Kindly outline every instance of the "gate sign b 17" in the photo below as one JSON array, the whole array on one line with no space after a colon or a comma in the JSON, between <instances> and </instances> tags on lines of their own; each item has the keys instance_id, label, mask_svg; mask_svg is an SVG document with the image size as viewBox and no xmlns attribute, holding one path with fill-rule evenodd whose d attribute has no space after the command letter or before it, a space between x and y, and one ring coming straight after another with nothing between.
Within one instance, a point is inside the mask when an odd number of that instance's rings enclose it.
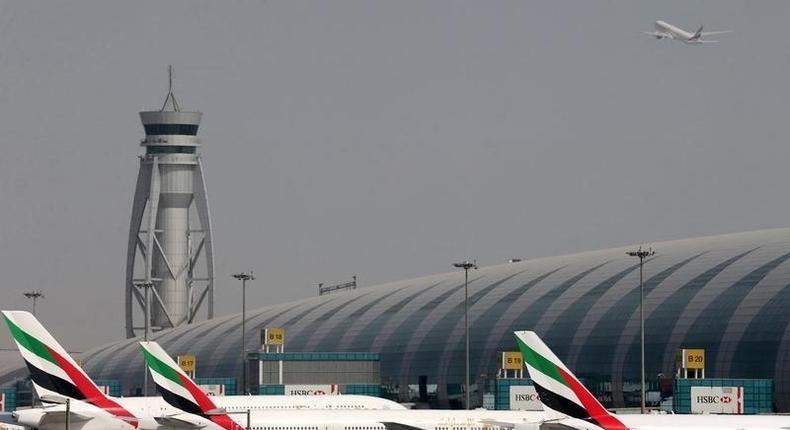
<instances>
[{"instance_id":1,"label":"gate sign b 17","mask_svg":"<svg viewBox=\"0 0 790 430\"><path fill-rule=\"evenodd\" d=\"M698 414L704 413L725 414L743 414L744 404L743 391L743 387L700 387L691 387L691 412Z\"/></svg>"},{"instance_id":2,"label":"gate sign b 17","mask_svg":"<svg viewBox=\"0 0 790 430\"><path fill-rule=\"evenodd\" d=\"M531 385L519 386L513 385L509 387L510 389L510 410L535 411L542 411L543 409L535 388Z\"/></svg>"}]
</instances>

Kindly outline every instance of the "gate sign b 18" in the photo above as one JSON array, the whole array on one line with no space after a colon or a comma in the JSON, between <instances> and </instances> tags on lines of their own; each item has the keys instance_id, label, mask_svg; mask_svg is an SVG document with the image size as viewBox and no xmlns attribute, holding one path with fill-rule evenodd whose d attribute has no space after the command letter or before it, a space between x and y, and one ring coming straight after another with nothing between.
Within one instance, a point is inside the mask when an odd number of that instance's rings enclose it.
<instances>
[{"instance_id":1,"label":"gate sign b 18","mask_svg":"<svg viewBox=\"0 0 790 430\"><path fill-rule=\"evenodd\" d=\"M509 387L510 389L510 410L537 411L542 411L543 409L537 393L534 387L530 385L520 386L513 385Z\"/></svg>"},{"instance_id":2,"label":"gate sign b 18","mask_svg":"<svg viewBox=\"0 0 790 430\"><path fill-rule=\"evenodd\" d=\"M700 387L691 387L691 412L698 414L704 413L727 414L743 414L744 404L743 391L743 387Z\"/></svg>"}]
</instances>

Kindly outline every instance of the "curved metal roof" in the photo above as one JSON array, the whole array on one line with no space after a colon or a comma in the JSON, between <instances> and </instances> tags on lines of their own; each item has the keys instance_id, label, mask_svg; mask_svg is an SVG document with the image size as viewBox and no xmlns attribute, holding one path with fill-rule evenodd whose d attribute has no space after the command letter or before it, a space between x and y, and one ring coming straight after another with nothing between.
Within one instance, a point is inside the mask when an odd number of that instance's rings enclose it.
<instances>
[{"instance_id":1,"label":"curved metal roof","mask_svg":"<svg viewBox=\"0 0 790 430\"><path fill-rule=\"evenodd\" d=\"M674 352L680 347L706 348L707 377L774 378L779 409L790 410L790 369L782 364L790 357L790 311L790 229L776 229L655 243L656 255L646 261L644 269L647 375L653 379L657 373L673 374ZM535 329L571 369L592 381L611 382L614 405L623 405L622 384L638 380L639 308L639 261L624 254L633 247L623 247L480 268L470 272L469 295L470 311L471 375L495 374L498 351L516 349L511 332L518 329ZM286 327L287 351L368 351L381 353L382 382L417 385L419 375L426 375L430 384L438 384L438 396L446 399L447 384L457 384L463 379L464 275L461 271L390 283L329 296L317 297L247 311L247 349L257 349L259 327ZM162 332L154 336L170 354L194 353L197 357L200 377L231 377L240 374L240 315L236 314ZM96 378L121 380L125 387L142 380L142 362L135 341L126 340L109 344L83 354L86 369Z\"/></svg>"}]
</instances>

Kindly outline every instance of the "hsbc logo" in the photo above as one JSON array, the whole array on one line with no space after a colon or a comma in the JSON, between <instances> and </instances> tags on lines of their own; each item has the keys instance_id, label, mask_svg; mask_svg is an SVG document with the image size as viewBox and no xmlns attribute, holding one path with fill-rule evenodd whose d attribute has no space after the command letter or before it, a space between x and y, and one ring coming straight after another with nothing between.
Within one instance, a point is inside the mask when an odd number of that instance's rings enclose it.
<instances>
[{"instance_id":1,"label":"hsbc logo","mask_svg":"<svg viewBox=\"0 0 790 430\"><path fill-rule=\"evenodd\" d=\"M286 385L284 390L286 394L292 395L313 396L333 395L340 394L338 384L327 384L325 385Z\"/></svg>"},{"instance_id":2,"label":"hsbc logo","mask_svg":"<svg viewBox=\"0 0 790 430\"><path fill-rule=\"evenodd\" d=\"M292 395L326 395L326 392L322 390L291 390L289 394Z\"/></svg>"},{"instance_id":3,"label":"hsbc logo","mask_svg":"<svg viewBox=\"0 0 790 430\"><path fill-rule=\"evenodd\" d=\"M733 398L730 396L724 395L726 396L697 396L696 399L697 403L710 404L720 404L718 403L727 404L733 402Z\"/></svg>"},{"instance_id":4,"label":"hsbc logo","mask_svg":"<svg viewBox=\"0 0 790 430\"><path fill-rule=\"evenodd\" d=\"M519 401L538 401L539 399L537 394L515 394L514 396L514 400Z\"/></svg>"},{"instance_id":5,"label":"hsbc logo","mask_svg":"<svg viewBox=\"0 0 790 430\"><path fill-rule=\"evenodd\" d=\"M510 386L509 390L510 410L543 410L537 392L533 386Z\"/></svg>"}]
</instances>

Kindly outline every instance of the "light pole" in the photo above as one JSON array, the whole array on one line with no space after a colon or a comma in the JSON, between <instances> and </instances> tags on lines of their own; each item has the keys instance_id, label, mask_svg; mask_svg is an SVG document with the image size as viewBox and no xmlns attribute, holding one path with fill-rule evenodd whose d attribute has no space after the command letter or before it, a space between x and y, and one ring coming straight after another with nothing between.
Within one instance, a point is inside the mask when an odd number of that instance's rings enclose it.
<instances>
[{"instance_id":1,"label":"light pole","mask_svg":"<svg viewBox=\"0 0 790 430\"><path fill-rule=\"evenodd\" d=\"M153 282L149 281L145 282L137 283L135 285L136 287L144 289L144 340L146 343L149 339L150 323L150 308L149 289L154 286ZM143 396L147 396L147 380L148 374L147 367L144 361L144 379Z\"/></svg>"},{"instance_id":2,"label":"light pole","mask_svg":"<svg viewBox=\"0 0 790 430\"><path fill-rule=\"evenodd\" d=\"M242 394L247 393L247 368L245 344L246 320L246 282L256 279L255 278L252 270L248 273L241 273L233 274L232 277L242 281L242 304L241 343L242 365Z\"/></svg>"},{"instance_id":3,"label":"light pole","mask_svg":"<svg viewBox=\"0 0 790 430\"><path fill-rule=\"evenodd\" d=\"M643 266L644 260L648 257L655 255L655 251L651 248L647 250L643 250L641 247L635 251L628 251L626 254L630 256L639 258L640 272L640 355L641 365L640 376L641 382L640 386L641 392L641 400L640 409L642 414L645 414L646 409L645 400L646 395L645 391L645 341L644 318L644 296L643 273Z\"/></svg>"},{"instance_id":4,"label":"light pole","mask_svg":"<svg viewBox=\"0 0 790 430\"><path fill-rule=\"evenodd\" d=\"M469 339L469 327L468 312L469 308L468 303L468 273L471 268L477 269L476 260L473 262L466 261L458 263L454 263L453 266L457 268L463 268L465 272L464 297L465 347L465 409L470 410L470 379L469 352L470 348Z\"/></svg>"},{"instance_id":5,"label":"light pole","mask_svg":"<svg viewBox=\"0 0 790 430\"><path fill-rule=\"evenodd\" d=\"M36 301L40 298L44 298L44 296L41 290L37 291L32 291L23 293L23 295L27 298L32 300L32 312L35 317L36 315Z\"/></svg>"}]
</instances>

